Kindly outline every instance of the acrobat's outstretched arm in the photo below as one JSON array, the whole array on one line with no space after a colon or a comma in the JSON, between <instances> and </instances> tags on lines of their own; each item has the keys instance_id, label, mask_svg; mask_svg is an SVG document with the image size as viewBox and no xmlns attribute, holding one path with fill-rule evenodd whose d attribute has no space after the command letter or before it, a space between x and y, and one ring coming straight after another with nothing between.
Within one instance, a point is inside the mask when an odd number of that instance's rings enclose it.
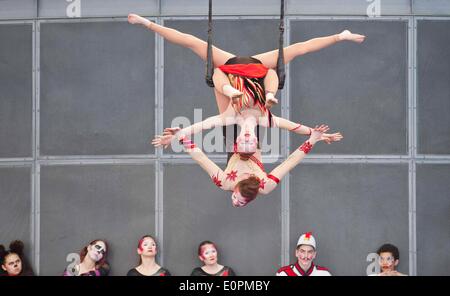
<instances>
[{"instance_id":1,"label":"acrobat's outstretched arm","mask_svg":"<svg viewBox=\"0 0 450 296\"><path fill-rule=\"evenodd\" d=\"M275 126L279 128L288 130L297 134L304 135L311 135L312 129L312 128L302 124L293 122L287 119L281 117L275 116L272 117L274 125ZM342 140L343 138L342 134L338 132L338 133L329 134L325 133L323 133L321 140L325 141L328 145L332 142L334 142ZM262 121L267 121L267 119L265 118L261 118Z\"/></svg>"},{"instance_id":2,"label":"acrobat's outstretched arm","mask_svg":"<svg viewBox=\"0 0 450 296\"><path fill-rule=\"evenodd\" d=\"M225 175L222 169L215 164L214 162L209 159L203 151L199 148L187 137L183 137L180 141L183 145L187 153L189 153L193 160L202 167L204 171L208 174L215 185L224 190L229 190L226 188L224 188L225 184Z\"/></svg>"},{"instance_id":3,"label":"acrobat's outstretched arm","mask_svg":"<svg viewBox=\"0 0 450 296\"><path fill-rule=\"evenodd\" d=\"M329 128L325 124L320 126L316 126L312 131L310 138L305 142L297 149L282 163L270 172L267 176L269 181L264 188L265 189L258 191L263 194L267 194L274 190L277 185L282 178L290 171L302 161L306 155L318 141L321 141L323 135Z\"/></svg>"},{"instance_id":4,"label":"acrobat's outstretched arm","mask_svg":"<svg viewBox=\"0 0 450 296\"><path fill-rule=\"evenodd\" d=\"M164 129L163 135L158 135L152 140L152 144L157 147L163 146L165 148L167 148L175 137L180 140L187 136L200 132L203 130L211 129L220 126L224 126L233 124L237 123L234 115L229 112L234 112L231 107L227 110L229 111L222 114L210 117L202 121L189 126L182 129L178 127Z\"/></svg>"}]
</instances>

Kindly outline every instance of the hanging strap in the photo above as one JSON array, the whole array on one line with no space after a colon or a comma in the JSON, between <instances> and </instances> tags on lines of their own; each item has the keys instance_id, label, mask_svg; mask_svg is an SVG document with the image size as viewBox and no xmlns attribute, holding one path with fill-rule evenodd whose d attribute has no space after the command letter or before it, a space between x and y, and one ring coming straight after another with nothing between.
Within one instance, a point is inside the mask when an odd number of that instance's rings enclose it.
<instances>
[{"instance_id":1,"label":"hanging strap","mask_svg":"<svg viewBox=\"0 0 450 296\"><path fill-rule=\"evenodd\" d=\"M208 19L208 28L207 49L207 57L206 72L205 81L206 79L206 84L211 87L214 87L214 83L212 78L214 71L213 61L212 56L212 0L209 0Z\"/></svg>"},{"instance_id":2,"label":"hanging strap","mask_svg":"<svg viewBox=\"0 0 450 296\"><path fill-rule=\"evenodd\" d=\"M284 0L281 0L280 17L279 32L280 30L279 43L279 48L278 55L277 64L276 68L279 81L278 89L283 89L285 81L285 73L284 52L284 4Z\"/></svg>"}]
</instances>

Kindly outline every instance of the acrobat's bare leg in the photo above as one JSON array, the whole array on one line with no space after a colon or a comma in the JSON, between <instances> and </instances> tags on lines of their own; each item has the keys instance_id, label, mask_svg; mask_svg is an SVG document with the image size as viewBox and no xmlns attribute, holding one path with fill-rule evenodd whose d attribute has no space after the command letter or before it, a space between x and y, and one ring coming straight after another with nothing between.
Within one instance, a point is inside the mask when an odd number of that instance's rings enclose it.
<instances>
[{"instance_id":1,"label":"acrobat's bare leg","mask_svg":"<svg viewBox=\"0 0 450 296\"><path fill-rule=\"evenodd\" d=\"M338 34L322 37L314 38L304 42L299 42L288 46L284 48L284 56L285 64L289 63L292 60L296 57L302 55L312 52L317 51L330 46L338 42L346 40L355 42L360 43L364 41L365 37L364 35L356 34L352 33L346 30ZM277 63L278 55L278 50L274 50L269 52L264 53L253 56L255 58L259 59L263 64L269 68L275 68Z\"/></svg>"},{"instance_id":2,"label":"acrobat's bare leg","mask_svg":"<svg viewBox=\"0 0 450 296\"><path fill-rule=\"evenodd\" d=\"M204 41L194 36L189 34L183 33L174 29L168 28L157 24L147 19L136 14L128 14L128 22L132 24L136 24L141 25L150 30L158 34L168 41L175 44L185 47L190 49L203 60L206 61L207 55L207 43ZM234 57L234 55L218 48L213 45L213 63L215 67L222 65L230 58Z\"/></svg>"},{"instance_id":3,"label":"acrobat's bare leg","mask_svg":"<svg viewBox=\"0 0 450 296\"><path fill-rule=\"evenodd\" d=\"M214 92L217 104L219 110L219 114L223 114L226 111L230 104L230 100L228 97L221 93L217 91L218 90L214 88Z\"/></svg>"}]
</instances>

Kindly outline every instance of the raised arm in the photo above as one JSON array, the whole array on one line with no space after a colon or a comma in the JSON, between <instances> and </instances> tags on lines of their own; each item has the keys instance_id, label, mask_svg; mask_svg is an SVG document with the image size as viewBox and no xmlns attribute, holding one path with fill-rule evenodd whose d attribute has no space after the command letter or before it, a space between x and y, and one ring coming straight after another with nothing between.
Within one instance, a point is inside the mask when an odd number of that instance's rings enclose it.
<instances>
[{"instance_id":1,"label":"raised arm","mask_svg":"<svg viewBox=\"0 0 450 296\"><path fill-rule=\"evenodd\" d=\"M184 147L186 152L189 153L192 158L197 164L201 166L206 173L211 177L211 179L216 186L224 190L228 190L224 186L225 175L222 169L206 156L206 154L199 148L189 139L186 137L182 137L180 140Z\"/></svg>"},{"instance_id":2,"label":"raised arm","mask_svg":"<svg viewBox=\"0 0 450 296\"><path fill-rule=\"evenodd\" d=\"M156 147L162 146L165 148L167 148L175 137L179 140L189 135L195 134L203 130L210 129L219 126L234 124L236 122L234 117L226 112L219 115L213 116L206 119L202 121L181 129L179 127L169 128L165 128L162 136L158 135L152 140L152 144Z\"/></svg>"},{"instance_id":3,"label":"raised arm","mask_svg":"<svg viewBox=\"0 0 450 296\"><path fill-rule=\"evenodd\" d=\"M305 142L297 149L283 162L274 169L267 175L268 179L268 183L264 188L264 190L260 190L260 193L267 194L271 192L277 185L282 178L290 171L301 162L306 155L318 141L321 141L323 135L329 128L325 124L320 126L316 126L312 131L310 138Z\"/></svg>"},{"instance_id":4,"label":"raised arm","mask_svg":"<svg viewBox=\"0 0 450 296\"><path fill-rule=\"evenodd\" d=\"M272 119L275 127L288 130L291 132L301 135L311 135L312 128L308 126L298 123L293 122L287 119L273 115ZM325 141L328 145L332 142L340 141L343 137L340 132L331 134L323 133L321 140ZM267 127L267 117L260 117L259 124Z\"/></svg>"},{"instance_id":5,"label":"raised arm","mask_svg":"<svg viewBox=\"0 0 450 296\"><path fill-rule=\"evenodd\" d=\"M311 131L312 129L308 126L293 122L287 119L281 117L273 116L273 120L274 126L278 127L279 128L288 130L297 134L306 135L311 135Z\"/></svg>"},{"instance_id":6,"label":"raised arm","mask_svg":"<svg viewBox=\"0 0 450 296\"><path fill-rule=\"evenodd\" d=\"M175 133L178 140L180 140L185 137L189 135L195 134L203 130L210 129L220 126L228 125L236 123L235 122L234 117L228 117L227 118L225 114L221 114L219 115L213 116L206 119L200 122L194 124L190 126L184 128ZM166 128L165 131L169 131L171 129Z\"/></svg>"}]
</instances>

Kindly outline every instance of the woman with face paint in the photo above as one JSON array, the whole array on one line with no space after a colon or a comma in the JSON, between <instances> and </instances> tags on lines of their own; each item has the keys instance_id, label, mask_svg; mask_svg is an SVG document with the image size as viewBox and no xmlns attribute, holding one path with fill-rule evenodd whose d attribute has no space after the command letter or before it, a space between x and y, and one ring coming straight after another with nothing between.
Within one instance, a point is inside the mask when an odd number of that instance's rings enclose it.
<instances>
[{"instance_id":1,"label":"woman with face paint","mask_svg":"<svg viewBox=\"0 0 450 296\"><path fill-rule=\"evenodd\" d=\"M194 268L190 276L234 276L236 275L232 268L227 266L220 265L218 262L218 252L216 247L214 243L210 241L203 241L198 248L198 256L201 262L202 261L204 265L201 267Z\"/></svg>"},{"instance_id":2,"label":"woman with face paint","mask_svg":"<svg viewBox=\"0 0 450 296\"><path fill-rule=\"evenodd\" d=\"M76 265L70 270L66 269L64 272L63 276L106 276L109 274L110 268L107 262L107 256L108 248L107 244L105 240L94 240L82 249L80 253L80 263Z\"/></svg>"},{"instance_id":3,"label":"woman with face paint","mask_svg":"<svg viewBox=\"0 0 450 296\"><path fill-rule=\"evenodd\" d=\"M137 252L140 257L138 266L128 271L127 276L171 276L170 272L156 263L156 257L158 250L156 241L154 237L150 235L144 235L139 241L138 245Z\"/></svg>"},{"instance_id":4,"label":"woman with face paint","mask_svg":"<svg viewBox=\"0 0 450 296\"><path fill-rule=\"evenodd\" d=\"M6 250L4 246L0 244L0 254L1 276L34 276L32 269L27 260L24 254L24 246L23 242L17 240L10 243L9 250Z\"/></svg>"}]
</instances>

